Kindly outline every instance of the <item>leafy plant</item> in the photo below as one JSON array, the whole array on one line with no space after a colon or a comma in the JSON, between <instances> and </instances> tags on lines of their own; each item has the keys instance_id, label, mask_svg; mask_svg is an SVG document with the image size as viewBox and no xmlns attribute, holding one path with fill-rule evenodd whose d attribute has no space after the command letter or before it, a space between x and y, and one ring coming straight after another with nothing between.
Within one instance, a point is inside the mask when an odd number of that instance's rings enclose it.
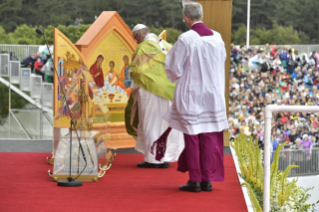
<instances>
[{"instance_id":1,"label":"leafy plant","mask_svg":"<svg viewBox=\"0 0 319 212\"><path fill-rule=\"evenodd\" d=\"M270 172L271 176L270 183L270 196L271 212L277 212L287 211L300 212L314 211L315 204L306 203L310 196L307 192L314 188L309 188L305 189L296 185L297 179L290 182L287 179L289 173L292 168L297 168L300 166L291 165L287 167L285 171L278 171L278 165L280 153L281 150L286 143L285 143L278 146L275 152ZM248 138L242 134L240 134L231 145L236 152L238 158L241 174L239 174L245 182L240 186L246 186L255 212L261 212L263 207L263 177L262 156L262 152L258 147L258 145L254 145L252 137L247 142Z\"/></svg>"}]
</instances>

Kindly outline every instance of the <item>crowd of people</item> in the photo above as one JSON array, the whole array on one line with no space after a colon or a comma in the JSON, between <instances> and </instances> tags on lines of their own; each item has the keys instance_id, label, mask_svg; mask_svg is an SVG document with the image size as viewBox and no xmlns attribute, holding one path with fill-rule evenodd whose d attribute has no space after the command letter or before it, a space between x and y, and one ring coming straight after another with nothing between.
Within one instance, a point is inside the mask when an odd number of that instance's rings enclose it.
<instances>
[{"instance_id":1,"label":"crowd of people","mask_svg":"<svg viewBox=\"0 0 319 212\"><path fill-rule=\"evenodd\" d=\"M264 135L264 114L265 106L270 104L285 105L319 105L319 52L313 52L307 53L305 50L300 53L289 46L280 49L276 44L270 47L268 43L262 48L256 47L249 47L247 50L243 45L238 48L232 43L231 48L230 81L229 118L229 129L232 140L242 133L252 139L259 147L263 147ZM309 149L319 142L319 113L293 112L282 112L278 113L273 113L271 133L271 140L274 151L279 144L286 142L289 144L284 148Z\"/></svg>"},{"instance_id":2,"label":"crowd of people","mask_svg":"<svg viewBox=\"0 0 319 212\"><path fill-rule=\"evenodd\" d=\"M20 61L18 57L16 56L14 51L10 51L10 61L19 61L21 65L22 68L30 68L32 73L43 77L42 78L43 82L47 82L52 83L53 81L53 63L50 56L50 52L49 52L46 47L42 52L37 52L34 56L33 54L28 56L24 58ZM8 54L7 50L2 50L1 53L4 54Z\"/></svg>"}]
</instances>

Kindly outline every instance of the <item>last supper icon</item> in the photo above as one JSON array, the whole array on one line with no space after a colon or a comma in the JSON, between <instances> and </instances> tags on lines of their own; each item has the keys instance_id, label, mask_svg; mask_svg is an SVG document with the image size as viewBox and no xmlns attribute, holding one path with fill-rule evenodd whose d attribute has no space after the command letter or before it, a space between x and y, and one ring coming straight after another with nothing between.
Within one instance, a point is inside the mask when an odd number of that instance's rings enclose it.
<instances>
[{"instance_id":1,"label":"last supper icon","mask_svg":"<svg viewBox=\"0 0 319 212\"><path fill-rule=\"evenodd\" d=\"M99 91L103 95L107 102L112 103L126 101L130 95L132 90L131 86L132 82L130 75L131 68L129 64L130 63L130 59L128 55L123 55L121 63L122 61L123 66L117 65L114 60L109 60L107 64L107 70L105 62L107 57L100 54L97 57L95 61L91 66L89 70ZM120 66L120 71L118 66Z\"/></svg>"},{"instance_id":2,"label":"last supper icon","mask_svg":"<svg viewBox=\"0 0 319 212\"><path fill-rule=\"evenodd\" d=\"M128 99L131 93L133 81L130 76L132 57L137 45L132 36L132 32L117 12L102 12L99 17L84 34L74 46L62 33L55 29L54 45L56 54L54 61L59 73L55 80L61 83L56 83L54 89L54 111L59 111L63 98L62 90L66 94L70 94L70 106L78 111L78 107L80 100L77 96L85 90L88 102L87 113L87 120L92 120L93 124L93 130L99 131L108 141L106 146L109 148L126 148L135 146L135 140L126 131L124 114ZM54 119L55 135L54 152L55 152L62 133L61 129L69 127L70 122L68 114L63 114L58 120ZM76 88L72 88L72 84L76 84ZM85 81L85 83L81 83L81 79ZM107 119L104 114L108 114ZM75 115L78 119L82 118Z\"/></svg>"}]
</instances>

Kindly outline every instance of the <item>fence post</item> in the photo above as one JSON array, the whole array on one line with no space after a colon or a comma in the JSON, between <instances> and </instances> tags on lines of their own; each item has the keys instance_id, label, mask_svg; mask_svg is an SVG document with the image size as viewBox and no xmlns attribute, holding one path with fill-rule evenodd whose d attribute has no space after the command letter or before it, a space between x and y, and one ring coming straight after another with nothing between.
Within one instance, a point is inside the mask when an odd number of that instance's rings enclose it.
<instances>
[{"instance_id":1,"label":"fence post","mask_svg":"<svg viewBox=\"0 0 319 212\"><path fill-rule=\"evenodd\" d=\"M273 109L277 106L271 105L267 105L265 108L264 119L265 117L264 144L264 176L263 183L264 187L263 198L263 211L265 212L269 212L270 210L270 162L271 158L270 154L271 148L271 125L272 113Z\"/></svg>"},{"instance_id":2,"label":"fence post","mask_svg":"<svg viewBox=\"0 0 319 212\"><path fill-rule=\"evenodd\" d=\"M11 110L11 86L10 88L11 82L9 85L9 109L8 107L9 111L8 115L9 114L8 120L9 118L8 122L9 120L9 128L8 135L9 133L9 138L11 138L11 112L10 114Z\"/></svg>"},{"instance_id":3,"label":"fence post","mask_svg":"<svg viewBox=\"0 0 319 212\"><path fill-rule=\"evenodd\" d=\"M292 165L291 160L292 156L292 152L290 148L292 147L290 145L289 150L289 165ZM291 172L290 171L289 176L291 176Z\"/></svg>"}]
</instances>

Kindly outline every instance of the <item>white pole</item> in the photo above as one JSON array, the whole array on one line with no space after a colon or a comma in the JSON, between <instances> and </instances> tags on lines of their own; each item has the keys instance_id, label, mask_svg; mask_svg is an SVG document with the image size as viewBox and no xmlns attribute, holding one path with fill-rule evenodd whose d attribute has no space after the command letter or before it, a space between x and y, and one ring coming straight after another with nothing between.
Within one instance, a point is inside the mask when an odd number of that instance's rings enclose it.
<instances>
[{"instance_id":1,"label":"white pole","mask_svg":"<svg viewBox=\"0 0 319 212\"><path fill-rule=\"evenodd\" d=\"M272 113L275 112L319 112L319 107L317 106L283 106L273 105L269 105L265 107L265 112L264 117L265 119L264 138L264 177L263 206L263 212L269 212L270 210L270 164L271 156L270 158L271 150L271 143L270 139L271 135L271 125Z\"/></svg>"},{"instance_id":2,"label":"white pole","mask_svg":"<svg viewBox=\"0 0 319 212\"><path fill-rule=\"evenodd\" d=\"M270 207L270 160L271 136L271 129L272 109L273 106L268 105L270 106L266 106L264 117L265 115L264 143L264 181L263 204L263 211L265 212L269 212L270 210L269 205Z\"/></svg>"},{"instance_id":3,"label":"white pole","mask_svg":"<svg viewBox=\"0 0 319 212\"><path fill-rule=\"evenodd\" d=\"M247 35L246 40L247 38L246 42L246 46L248 50L249 47L250 35L250 0L248 0L247 13Z\"/></svg>"},{"instance_id":4,"label":"white pole","mask_svg":"<svg viewBox=\"0 0 319 212\"><path fill-rule=\"evenodd\" d=\"M11 82L9 82L9 109L8 107L9 110L8 115L9 113L9 117L7 118L9 118L8 123L9 121L9 128L8 132L9 136L7 137L11 138L11 112L10 114L11 110L11 86L10 88ZM11 77L10 75L9 77Z\"/></svg>"}]
</instances>

